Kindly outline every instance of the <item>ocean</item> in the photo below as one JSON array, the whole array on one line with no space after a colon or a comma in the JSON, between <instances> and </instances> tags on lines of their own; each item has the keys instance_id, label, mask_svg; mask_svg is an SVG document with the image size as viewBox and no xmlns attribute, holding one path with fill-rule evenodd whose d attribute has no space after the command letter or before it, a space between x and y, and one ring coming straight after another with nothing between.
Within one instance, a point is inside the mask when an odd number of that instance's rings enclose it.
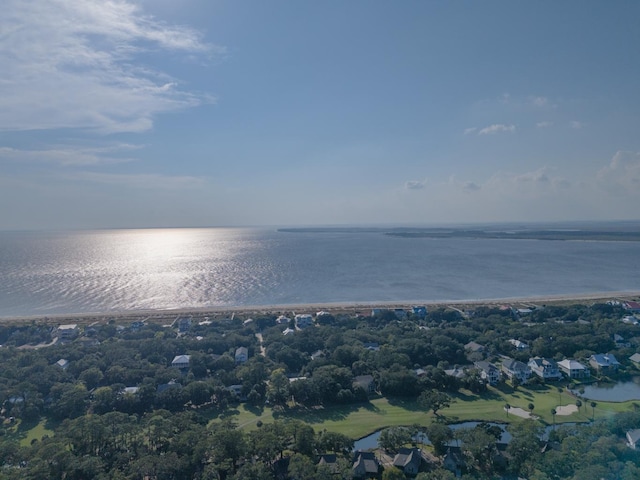
<instances>
[{"instance_id":1,"label":"ocean","mask_svg":"<svg viewBox=\"0 0 640 480\"><path fill-rule=\"evenodd\" d=\"M416 238L386 235L382 230L360 230L356 229L283 232L276 229L209 228L205 229L156 229L61 232L0 232L0 317L95 313L191 308L301 304L390 302L407 303L582 294L640 290L640 241L549 241L530 239L477 238Z\"/></svg>"}]
</instances>

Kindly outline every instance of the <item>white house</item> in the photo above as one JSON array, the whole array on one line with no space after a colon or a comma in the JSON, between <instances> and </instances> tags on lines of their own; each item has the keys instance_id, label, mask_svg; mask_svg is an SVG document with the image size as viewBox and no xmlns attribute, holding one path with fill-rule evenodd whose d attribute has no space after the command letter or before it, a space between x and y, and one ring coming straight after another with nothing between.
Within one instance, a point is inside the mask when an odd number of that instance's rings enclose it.
<instances>
[{"instance_id":1,"label":"white house","mask_svg":"<svg viewBox=\"0 0 640 480\"><path fill-rule=\"evenodd\" d=\"M559 362L558 361L558 366L565 375L571 379L590 378L590 372L588 368L579 362L575 360L569 359L565 359Z\"/></svg>"},{"instance_id":2,"label":"white house","mask_svg":"<svg viewBox=\"0 0 640 480\"><path fill-rule=\"evenodd\" d=\"M239 364L244 363L248 360L248 356L249 356L247 347L238 347L235 352L235 360L236 364Z\"/></svg>"},{"instance_id":3,"label":"white house","mask_svg":"<svg viewBox=\"0 0 640 480\"><path fill-rule=\"evenodd\" d=\"M514 377L519 380L521 384L525 383L529 380L531 373L530 368L524 363L514 359L505 359L502 363L502 372L512 381Z\"/></svg>"},{"instance_id":4,"label":"white house","mask_svg":"<svg viewBox=\"0 0 640 480\"><path fill-rule=\"evenodd\" d=\"M64 370L66 370L68 367L70 362L66 359L60 359L54 364L56 365Z\"/></svg>"},{"instance_id":5,"label":"white house","mask_svg":"<svg viewBox=\"0 0 640 480\"><path fill-rule=\"evenodd\" d=\"M189 368L190 355L177 355L179 356L175 356L171 364L172 367L180 369L185 369Z\"/></svg>"},{"instance_id":6,"label":"white house","mask_svg":"<svg viewBox=\"0 0 640 480\"><path fill-rule=\"evenodd\" d=\"M635 450L637 445L640 440L640 429L635 429L626 432L627 445Z\"/></svg>"},{"instance_id":7,"label":"white house","mask_svg":"<svg viewBox=\"0 0 640 480\"><path fill-rule=\"evenodd\" d=\"M497 385L500 379L500 370L496 366L489 362L485 361L478 361L473 364L480 370L481 377L491 385Z\"/></svg>"},{"instance_id":8,"label":"white house","mask_svg":"<svg viewBox=\"0 0 640 480\"><path fill-rule=\"evenodd\" d=\"M554 360L540 357L534 357L529 359L528 365L532 372L544 380L554 380L561 379L562 375L559 369L558 364Z\"/></svg>"},{"instance_id":9,"label":"white house","mask_svg":"<svg viewBox=\"0 0 640 480\"><path fill-rule=\"evenodd\" d=\"M79 334L79 330L77 324L67 324L58 326L55 335L60 339L73 339Z\"/></svg>"}]
</instances>

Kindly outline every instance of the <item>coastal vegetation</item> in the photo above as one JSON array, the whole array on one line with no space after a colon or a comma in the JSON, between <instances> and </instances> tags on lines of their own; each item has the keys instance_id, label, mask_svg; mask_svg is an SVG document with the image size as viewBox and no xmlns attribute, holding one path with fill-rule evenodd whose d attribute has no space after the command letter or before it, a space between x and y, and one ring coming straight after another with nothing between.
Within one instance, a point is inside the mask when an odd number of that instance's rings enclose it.
<instances>
[{"instance_id":1,"label":"coastal vegetation","mask_svg":"<svg viewBox=\"0 0 640 480\"><path fill-rule=\"evenodd\" d=\"M542 305L520 310L498 306L478 306L472 310L441 308L425 311L321 312L308 324L284 313L212 318L182 316L169 325L123 319L60 328L38 321L0 326L0 400L2 404L0 435L0 479L29 478L201 478L351 478L353 441L381 429L380 447L386 456L417 443L416 432L423 432L433 441L431 446L416 445L429 452L422 478L432 478L443 466L450 425L470 420L506 424L514 439L505 450L497 443L496 430L456 429L456 439L462 443L463 472L471 478L491 478L512 473L539 479L589 478L586 465L597 465L598 478L636 478L639 457L623 443L625 432L640 427L640 415L637 402L596 402L576 397L584 381L618 381L640 373L629 357L637 352L640 336L637 325L620 321L628 314L623 305L613 302L590 305ZM511 380L489 386L472 362L512 358L526 363L530 357L586 359L601 352L614 352L622 365L616 373L593 372L592 379L544 382L535 377L524 383ZM317 465L321 454L334 454L337 463L330 468ZM541 429L553 427L550 440L542 440ZM559 460L567 466L556 474L551 465ZM387 465L387 478L398 474ZM482 346L482 351L464 347L471 344Z\"/></svg>"}]
</instances>

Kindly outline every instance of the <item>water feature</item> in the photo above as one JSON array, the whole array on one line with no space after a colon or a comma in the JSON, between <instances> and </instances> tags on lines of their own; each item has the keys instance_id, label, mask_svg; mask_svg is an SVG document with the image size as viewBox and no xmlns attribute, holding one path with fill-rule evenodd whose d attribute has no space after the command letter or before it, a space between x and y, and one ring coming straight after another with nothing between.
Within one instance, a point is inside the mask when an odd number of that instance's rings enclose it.
<instances>
[{"instance_id":1,"label":"water feature","mask_svg":"<svg viewBox=\"0 0 640 480\"><path fill-rule=\"evenodd\" d=\"M620 402L632 400L640 400L640 377L635 377L630 381L624 381L612 383L602 383L602 382L584 387L584 392L573 391L573 393L587 400L601 401Z\"/></svg>"}]
</instances>

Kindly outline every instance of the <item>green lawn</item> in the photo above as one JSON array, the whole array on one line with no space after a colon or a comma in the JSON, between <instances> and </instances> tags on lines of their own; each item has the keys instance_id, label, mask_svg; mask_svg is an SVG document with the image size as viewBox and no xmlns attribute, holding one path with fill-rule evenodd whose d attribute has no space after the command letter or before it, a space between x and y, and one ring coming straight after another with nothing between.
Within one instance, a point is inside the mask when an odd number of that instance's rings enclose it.
<instances>
[{"instance_id":1,"label":"green lawn","mask_svg":"<svg viewBox=\"0 0 640 480\"><path fill-rule=\"evenodd\" d=\"M249 430L257 428L256 423L259 419L264 423L272 422L274 418L296 418L314 427L316 431L324 429L345 434L355 439L360 438L384 427L418 424L427 425L433 421L435 415L422 411L413 400L376 398L364 405L340 406L307 410L291 410L284 412L274 412L269 408L265 408L260 411L241 405L229 415L244 429ZM557 386L543 386L532 388L521 387L516 391L506 385L491 389L480 396L464 391L455 395L455 403L438 413L448 422L453 423L471 420L505 422L518 422L523 420L512 413L508 415L504 408L505 404L528 410L528 403L534 403L533 413L542 422L550 425L553 421L551 410L561 405L575 405L575 399L564 392L558 392ZM607 402L598 402L595 411L595 418L603 418L614 413L631 409L632 402L611 403ZM589 401L583 400L581 411L567 416L556 415L556 424L567 422L585 422L591 420L592 412Z\"/></svg>"},{"instance_id":2,"label":"green lawn","mask_svg":"<svg viewBox=\"0 0 640 480\"><path fill-rule=\"evenodd\" d=\"M54 436L54 431L47 426L47 420L43 418L36 422L25 423L19 421L11 431L11 435L20 440L20 446L29 446L34 439L41 440L44 435Z\"/></svg>"}]
</instances>

